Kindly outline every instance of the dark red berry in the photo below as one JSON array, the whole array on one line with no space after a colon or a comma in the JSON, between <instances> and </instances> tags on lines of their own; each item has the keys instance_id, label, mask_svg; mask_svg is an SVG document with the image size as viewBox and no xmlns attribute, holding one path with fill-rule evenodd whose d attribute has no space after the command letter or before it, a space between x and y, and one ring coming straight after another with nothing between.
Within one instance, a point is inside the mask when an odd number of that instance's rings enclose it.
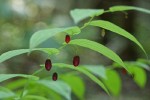
<instances>
[{"instance_id":1,"label":"dark red berry","mask_svg":"<svg viewBox=\"0 0 150 100\"><path fill-rule=\"evenodd\" d=\"M127 72L126 69L122 69L122 72L124 75L128 73Z\"/></svg>"},{"instance_id":2,"label":"dark red berry","mask_svg":"<svg viewBox=\"0 0 150 100\"><path fill-rule=\"evenodd\" d=\"M58 75L55 71L55 74L54 72L52 78L54 82L55 81L58 79Z\"/></svg>"},{"instance_id":3,"label":"dark red berry","mask_svg":"<svg viewBox=\"0 0 150 100\"><path fill-rule=\"evenodd\" d=\"M47 59L45 62L45 68L47 71L51 71L50 70L52 66L52 64L50 59Z\"/></svg>"},{"instance_id":4,"label":"dark red berry","mask_svg":"<svg viewBox=\"0 0 150 100\"><path fill-rule=\"evenodd\" d=\"M68 35L66 35L65 40L66 43L69 43L70 41L70 36Z\"/></svg>"},{"instance_id":5,"label":"dark red berry","mask_svg":"<svg viewBox=\"0 0 150 100\"><path fill-rule=\"evenodd\" d=\"M78 56L74 56L73 60L73 64L75 67L79 65L80 61L80 57Z\"/></svg>"}]
</instances>

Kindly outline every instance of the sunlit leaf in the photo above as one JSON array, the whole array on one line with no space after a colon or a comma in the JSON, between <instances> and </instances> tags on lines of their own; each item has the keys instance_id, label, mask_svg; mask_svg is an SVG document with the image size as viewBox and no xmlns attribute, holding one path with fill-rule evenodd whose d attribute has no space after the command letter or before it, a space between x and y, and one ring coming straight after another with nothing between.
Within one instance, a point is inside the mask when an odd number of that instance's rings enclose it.
<instances>
[{"instance_id":1,"label":"sunlit leaf","mask_svg":"<svg viewBox=\"0 0 150 100\"><path fill-rule=\"evenodd\" d=\"M122 11L130 10L134 10L142 12L149 14L150 14L150 10L138 7L130 6L121 5L117 6L114 6L109 8L110 13L111 12Z\"/></svg>"},{"instance_id":2,"label":"sunlit leaf","mask_svg":"<svg viewBox=\"0 0 150 100\"><path fill-rule=\"evenodd\" d=\"M71 88L73 93L81 100L84 100L85 87L82 79L78 76L73 75L69 74L65 75L64 74L61 78L67 83L68 83Z\"/></svg>"},{"instance_id":3,"label":"sunlit leaf","mask_svg":"<svg viewBox=\"0 0 150 100\"><path fill-rule=\"evenodd\" d=\"M38 31L34 33L30 39L30 48L32 49L39 45L40 44L47 40L51 37L59 33L65 32L69 34L73 34L71 35L80 33L80 29L77 27L70 27L68 28L59 28L47 29Z\"/></svg>"},{"instance_id":4,"label":"sunlit leaf","mask_svg":"<svg viewBox=\"0 0 150 100\"><path fill-rule=\"evenodd\" d=\"M65 97L66 99L67 100L71 100L71 90L70 86L65 83L62 81L57 80L57 81L44 80L40 80L39 82L38 80L38 84L40 84L49 88L50 89L51 89L61 95Z\"/></svg>"},{"instance_id":5,"label":"sunlit leaf","mask_svg":"<svg viewBox=\"0 0 150 100\"><path fill-rule=\"evenodd\" d=\"M30 78L30 79L34 80L38 80L40 78L32 75L18 74L0 74L0 82L2 82L11 78L18 77Z\"/></svg>"},{"instance_id":6,"label":"sunlit leaf","mask_svg":"<svg viewBox=\"0 0 150 100\"><path fill-rule=\"evenodd\" d=\"M1 63L11 58L21 54L27 53L33 51L41 51L46 53L50 55L52 54L56 54L60 51L58 49L52 48L36 48L31 50L29 49L21 49L9 51L0 55L0 63Z\"/></svg>"},{"instance_id":7,"label":"sunlit leaf","mask_svg":"<svg viewBox=\"0 0 150 100\"><path fill-rule=\"evenodd\" d=\"M108 21L100 20L95 20L97 21L92 21L90 24L90 25L100 27L108 30L118 34L127 38L128 39L129 39L135 43L143 50L146 55L147 56L146 52L143 47L138 41L135 37L125 30L118 26Z\"/></svg>"},{"instance_id":8,"label":"sunlit leaf","mask_svg":"<svg viewBox=\"0 0 150 100\"><path fill-rule=\"evenodd\" d=\"M130 72L133 74L133 79L137 85L141 88L144 88L146 83L147 78L145 70L141 68L136 66L137 65L133 66L134 65L128 67Z\"/></svg>"},{"instance_id":9,"label":"sunlit leaf","mask_svg":"<svg viewBox=\"0 0 150 100\"><path fill-rule=\"evenodd\" d=\"M116 62L126 69L126 67L120 57L114 52L105 46L102 45L102 44L92 41L85 39L76 39L71 41L70 40L69 44L81 46L87 48L88 48L95 51L100 53L107 57Z\"/></svg>"},{"instance_id":10,"label":"sunlit leaf","mask_svg":"<svg viewBox=\"0 0 150 100\"><path fill-rule=\"evenodd\" d=\"M106 86L112 95L117 96L120 94L121 88L121 80L117 72L113 70L107 70L106 73L107 75L107 79L103 79L103 81Z\"/></svg>"},{"instance_id":11,"label":"sunlit leaf","mask_svg":"<svg viewBox=\"0 0 150 100\"><path fill-rule=\"evenodd\" d=\"M4 98L8 98L16 96L15 95L15 93L14 93L8 89L0 86L0 99L3 100Z\"/></svg>"},{"instance_id":12,"label":"sunlit leaf","mask_svg":"<svg viewBox=\"0 0 150 100\"><path fill-rule=\"evenodd\" d=\"M73 19L75 23L77 23L86 18L91 17L98 16L104 13L104 10L102 9L73 9L75 10L71 10L70 15L71 13L71 16Z\"/></svg>"}]
</instances>

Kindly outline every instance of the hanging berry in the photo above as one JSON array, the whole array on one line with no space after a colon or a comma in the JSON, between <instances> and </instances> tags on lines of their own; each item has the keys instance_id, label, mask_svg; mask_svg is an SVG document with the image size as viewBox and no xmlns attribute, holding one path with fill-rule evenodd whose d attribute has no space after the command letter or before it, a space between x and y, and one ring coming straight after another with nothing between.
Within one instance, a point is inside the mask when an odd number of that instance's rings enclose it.
<instances>
[{"instance_id":1,"label":"hanging berry","mask_svg":"<svg viewBox=\"0 0 150 100\"><path fill-rule=\"evenodd\" d=\"M58 75L55 71L55 74L54 72L52 78L54 82L55 81L58 79Z\"/></svg>"},{"instance_id":2,"label":"hanging berry","mask_svg":"<svg viewBox=\"0 0 150 100\"><path fill-rule=\"evenodd\" d=\"M51 71L50 70L52 66L52 64L50 59L47 59L45 62L45 68L47 71Z\"/></svg>"},{"instance_id":3,"label":"hanging berry","mask_svg":"<svg viewBox=\"0 0 150 100\"><path fill-rule=\"evenodd\" d=\"M74 56L73 60L73 64L75 67L79 65L80 61L80 57L78 56Z\"/></svg>"},{"instance_id":4,"label":"hanging berry","mask_svg":"<svg viewBox=\"0 0 150 100\"><path fill-rule=\"evenodd\" d=\"M70 41L70 36L68 35L66 35L65 40L66 43L69 43Z\"/></svg>"}]
</instances>

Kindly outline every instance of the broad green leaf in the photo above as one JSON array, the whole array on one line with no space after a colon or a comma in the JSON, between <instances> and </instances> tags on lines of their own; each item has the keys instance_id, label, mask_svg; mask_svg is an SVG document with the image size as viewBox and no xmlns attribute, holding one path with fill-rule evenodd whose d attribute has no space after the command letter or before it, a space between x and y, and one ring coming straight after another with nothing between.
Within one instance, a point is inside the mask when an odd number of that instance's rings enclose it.
<instances>
[{"instance_id":1,"label":"broad green leaf","mask_svg":"<svg viewBox=\"0 0 150 100\"><path fill-rule=\"evenodd\" d=\"M4 98L8 98L16 96L15 95L15 93L14 93L8 89L0 86L0 99L3 100Z\"/></svg>"},{"instance_id":2,"label":"broad green leaf","mask_svg":"<svg viewBox=\"0 0 150 100\"><path fill-rule=\"evenodd\" d=\"M88 77L93 81L99 85L104 91L105 89L105 91L108 95L109 93L107 89L103 83L96 77L94 75L87 71L88 70L83 67L84 66L79 66L75 68L73 65L66 64L60 63L54 63L53 66L55 66L63 68L67 68L75 70L82 73Z\"/></svg>"},{"instance_id":3,"label":"broad green leaf","mask_svg":"<svg viewBox=\"0 0 150 100\"><path fill-rule=\"evenodd\" d=\"M77 27L71 27L67 28L59 28L47 29L38 31L34 33L30 39L30 48L32 49L39 45L40 44L47 40L51 37L59 33L65 32L71 35L80 33L80 29Z\"/></svg>"},{"instance_id":4,"label":"broad green leaf","mask_svg":"<svg viewBox=\"0 0 150 100\"><path fill-rule=\"evenodd\" d=\"M108 30L118 34L125 37L129 39L135 43L143 50L146 55L147 56L146 52L143 47L138 41L135 37L125 30L114 24L108 21L100 20L95 20L97 21L92 21L90 24L90 25L100 27Z\"/></svg>"},{"instance_id":5,"label":"broad green leaf","mask_svg":"<svg viewBox=\"0 0 150 100\"><path fill-rule=\"evenodd\" d=\"M126 69L126 67L120 57L114 52L105 46L102 45L102 44L92 41L85 39L76 39L71 41L70 40L69 44L81 46L87 48L88 48L95 51L100 53L107 57L116 62Z\"/></svg>"},{"instance_id":6,"label":"broad green leaf","mask_svg":"<svg viewBox=\"0 0 150 100\"><path fill-rule=\"evenodd\" d=\"M29 49L21 49L9 51L0 55L0 63L1 63L11 58L21 54L27 53L33 51L41 51L49 54L49 55L53 54L57 54L59 52L58 49L52 48L36 48L31 50Z\"/></svg>"},{"instance_id":7,"label":"broad green leaf","mask_svg":"<svg viewBox=\"0 0 150 100\"><path fill-rule=\"evenodd\" d=\"M121 80L118 74L115 70L108 70L106 71L107 77L107 79L103 79L103 81L106 86L112 95L117 96L118 96L121 91Z\"/></svg>"},{"instance_id":8,"label":"broad green leaf","mask_svg":"<svg viewBox=\"0 0 150 100\"><path fill-rule=\"evenodd\" d=\"M2 82L11 78L17 77L21 77L28 78L35 80L39 80L39 77L34 76L32 75L18 74L0 74L0 82Z\"/></svg>"},{"instance_id":9,"label":"broad green leaf","mask_svg":"<svg viewBox=\"0 0 150 100\"><path fill-rule=\"evenodd\" d=\"M45 80L41 80L37 82L39 83L37 84L40 84L49 88L50 89L51 89L61 95L65 97L66 99L67 100L71 100L71 88L68 86L70 85L68 85L62 81L55 81Z\"/></svg>"},{"instance_id":10,"label":"broad green leaf","mask_svg":"<svg viewBox=\"0 0 150 100\"><path fill-rule=\"evenodd\" d=\"M22 100L50 100L48 99L47 99L44 97L36 95L28 95L24 97L23 96Z\"/></svg>"},{"instance_id":11,"label":"broad green leaf","mask_svg":"<svg viewBox=\"0 0 150 100\"><path fill-rule=\"evenodd\" d=\"M133 78L135 82L140 88L144 88L144 87L146 83L147 78L145 70L139 67L135 66L129 66L128 68L131 73L133 74L134 78Z\"/></svg>"},{"instance_id":12,"label":"broad green leaf","mask_svg":"<svg viewBox=\"0 0 150 100\"><path fill-rule=\"evenodd\" d=\"M86 18L91 17L98 16L104 13L104 10L102 9L73 9L75 10L71 10L70 15L71 13L71 16L73 19L75 23L77 23Z\"/></svg>"},{"instance_id":13,"label":"broad green leaf","mask_svg":"<svg viewBox=\"0 0 150 100\"><path fill-rule=\"evenodd\" d=\"M134 10L146 13L150 14L150 10L138 7L130 6L118 5L120 6L114 6L109 8L110 13L111 12L122 11L130 10Z\"/></svg>"},{"instance_id":14,"label":"broad green leaf","mask_svg":"<svg viewBox=\"0 0 150 100\"><path fill-rule=\"evenodd\" d=\"M67 83L68 83L71 88L73 93L80 99L78 100L84 100L84 96L85 88L83 81L79 76L72 75L70 74L66 74L68 75L63 75L61 78Z\"/></svg>"},{"instance_id":15,"label":"broad green leaf","mask_svg":"<svg viewBox=\"0 0 150 100\"><path fill-rule=\"evenodd\" d=\"M92 73L102 78L107 79L106 72L106 68L105 70L104 66L100 65L101 66L97 65L98 66L94 65L84 65L87 67L84 67Z\"/></svg>"}]
</instances>

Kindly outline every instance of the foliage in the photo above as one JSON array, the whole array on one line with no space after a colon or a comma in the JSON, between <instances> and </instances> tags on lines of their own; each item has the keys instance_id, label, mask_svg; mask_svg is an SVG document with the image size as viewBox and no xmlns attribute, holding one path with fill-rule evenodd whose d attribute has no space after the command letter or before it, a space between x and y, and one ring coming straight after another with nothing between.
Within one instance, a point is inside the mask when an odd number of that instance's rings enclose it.
<instances>
[{"instance_id":1,"label":"foliage","mask_svg":"<svg viewBox=\"0 0 150 100\"><path fill-rule=\"evenodd\" d=\"M1 63L9 59L18 55L31 52L37 50L47 53L49 55L58 54L61 49L63 47L70 45L75 45L87 48L97 52L109 58L115 62L114 64L110 65L112 67L102 67L102 65L97 66L93 65L86 65L75 67L71 65L63 63L53 63L53 67L54 66L61 68L65 68L73 70L79 74L79 72L85 75L90 78L93 82L97 83L108 95L118 96L121 91L121 80L119 74L114 70L118 68L120 69L125 68L128 72L128 76L134 75L133 81L141 88L144 88L147 79L145 70L150 70L148 66L150 63L150 61L144 59L133 62L123 62L119 56L114 52L105 46L97 42L85 39L76 39L72 40L67 44L63 42L61 48L36 48L40 44L59 33L64 33L68 34L72 36L81 33L82 29L88 26L96 26L113 32L125 37L133 42L137 45L146 53L143 47L137 39L131 34L120 27L110 22L102 20L98 20L92 21L95 16L101 15L105 13L120 11L131 10L135 10L150 14L150 10L142 8L129 6L116 6L108 8L110 10L98 9L76 9L71 11L71 15L75 23L77 23L91 16L91 19L80 28L77 26L66 28L57 28L41 30L33 34L30 40L30 44L29 49L21 49L9 51L0 55L0 63ZM43 67L31 75L19 74L0 74L0 82L16 77L23 77L28 78L28 81L19 79L10 83L7 83L7 87L0 87L0 99L6 99L4 100L15 98L15 100L20 100L18 99L27 100L25 99L32 100L34 99L39 100L47 100L51 99L56 100L62 100L61 96L67 100L71 100L71 92L73 92L80 100L84 100L84 95L85 89L83 80L75 74L65 74L61 75L60 80L55 82L50 80L49 78L37 80L40 78L36 74L44 70L44 67ZM39 91L36 91L38 87ZM79 82L77 83L73 81ZM14 90L19 89L16 91Z\"/></svg>"}]
</instances>

